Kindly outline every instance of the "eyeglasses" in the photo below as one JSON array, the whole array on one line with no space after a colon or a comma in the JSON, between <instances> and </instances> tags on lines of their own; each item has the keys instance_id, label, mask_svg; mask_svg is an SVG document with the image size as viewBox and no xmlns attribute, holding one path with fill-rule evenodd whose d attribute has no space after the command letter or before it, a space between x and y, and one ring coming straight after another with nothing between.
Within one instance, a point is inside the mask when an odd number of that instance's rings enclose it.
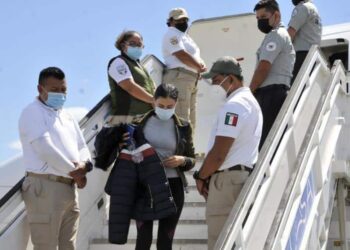
<instances>
[{"instance_id":1,"label":"eyeglasses","mask_svg":"<svg viewBox=\"0 0 350 250\"><path fill-rule=\"evenodd\" d=\"M131 41L130 42L126 42L126 46L127 45L131 47L137 47L144 48L144 45L141 43L139 43Z\"/></svg>"}]
</instances>

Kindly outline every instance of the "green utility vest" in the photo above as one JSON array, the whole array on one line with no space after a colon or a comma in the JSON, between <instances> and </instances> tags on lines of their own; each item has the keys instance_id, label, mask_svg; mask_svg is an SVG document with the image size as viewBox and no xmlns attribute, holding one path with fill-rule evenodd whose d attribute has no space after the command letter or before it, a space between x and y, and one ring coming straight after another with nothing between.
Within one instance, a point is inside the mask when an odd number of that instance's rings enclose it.
<instances>
[{"instance_id":1,"label":"green utility vest","mask_svg":"<svg viewBox=\"0 0 350 250\"><path fill-rule=\"evenodd\" d=\"M110 92L111 100L112 104L111 115L128 115L132 116L146 113L152 109L152 105L144 102L133 97L126 91L120 87L116 81L108 74L108 79L110 87ZM120 55L111 59L108 64L108 70L115 58L120 58L125 61L128 66L133 77L135 83L142 87L145 91L152 95L154 94L155 85L152 79L145 68L140 64L124 55Z\"/></svg>"}]
</instances>

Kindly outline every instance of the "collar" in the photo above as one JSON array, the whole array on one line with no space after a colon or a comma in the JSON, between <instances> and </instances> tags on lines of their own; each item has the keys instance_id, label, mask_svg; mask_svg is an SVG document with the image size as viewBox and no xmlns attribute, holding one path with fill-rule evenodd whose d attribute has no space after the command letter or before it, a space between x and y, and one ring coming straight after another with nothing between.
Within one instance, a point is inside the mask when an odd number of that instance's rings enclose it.
<instances>
[{"instance_id":1,"label":"collar","mask_svg":"<svg viewBox=\"0 0 350 250\"><path fill-rule=\"evenodd\" d=\"M237 94L244 91L248 91L246 90L250 91L251 90L247 87L243 87L245 86L241 87L232 92L226 99L226 103L227 102L231 99Z\"/></svg>"},{"instance_id":2,"label":"collar","mask_svg":"<svg viewBox=\"0 0 350 250\"><path fill-rule=\"evenodd\" d=\"M128 57L126 53L122 52L121 51L121 56L126 58L127 59L132 61L133 62L141 63L140 62L139 58L138 60L135 60L129 57L129 55Z\"/></svg>"},{"instance_id":3,"label":"collar","mask_svg":"<svg viewBox=\"0 0 350 250\"><path fill-rule=\"evenodd\" d=\"M179 30L175 27L170 26L169 29L183 35L187 34L187 30L186 32L183 32Z\"/></svg>"},{"instance_id":4,"label":"collar","mask_svg":"<svg viewBox=\"0 0 350 250\"><path fill-rule=\"evenodd\" d=\"M282 21L277 25L276 29L280 27L285 27L285 26Z\"/></svg>"},{"instance_id":5,"label":"collar","mask_svg":"<svg viewBox=\"0 0 350 250\"><path fill-rule=\"evenodd\" d=\"M35 101L37 104L38 105L42 108L43 108L51 112L59 112L63 109L59 109L57 110L51 107L50 107L42 102L39 98L39 96L35 98Z\"/></svg>"},{"instance_id":6,"label":"collar","mask_svg":"<svg viewBox=\"0 0 350 250\"><path fill-rule=\"evenodd\" d=\"M285 27L282 21L280 23L276 25L277 26L273 28L268 34L275 30L276 30L282 27Z\"/></svg>"}]
</instances>

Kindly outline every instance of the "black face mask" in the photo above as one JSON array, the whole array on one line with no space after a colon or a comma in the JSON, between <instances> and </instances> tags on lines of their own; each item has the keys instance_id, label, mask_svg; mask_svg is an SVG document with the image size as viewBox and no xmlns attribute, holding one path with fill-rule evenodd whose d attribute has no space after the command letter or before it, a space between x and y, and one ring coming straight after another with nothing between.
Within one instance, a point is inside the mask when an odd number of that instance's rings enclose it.
<instances>
[{"instance_id":1,"label":"black face mask","mask_svg":"<svg viewBox=\"0 0 350 250\"><path fill-rule=\"evenodd\" d=\"M269 18L264 18L266 19L259 19L258 22L258 29L262 32L266 34L270 32L273 28L269 23Z\"/></svg>"},{"instance_id":2,"label":"black face mask","mask_svg":"<svg viewBox=\"0 0 350 250\"><path fill-rule=\"evenodd\" d=\"M293 5L296 6L301 2L304 0L292 0Z\"/></svg>"},{"instance_id":3,"label":"black face mask","mask_svg":"<svg viewBox=\"0 0 350 250\"><path fill-rule=\"evenodd\" d=\"M179 31L184 32L186 31L188 27L188 23L186 22L183 22L175 24L175 26Z\"/></svg>"}]
</instances>

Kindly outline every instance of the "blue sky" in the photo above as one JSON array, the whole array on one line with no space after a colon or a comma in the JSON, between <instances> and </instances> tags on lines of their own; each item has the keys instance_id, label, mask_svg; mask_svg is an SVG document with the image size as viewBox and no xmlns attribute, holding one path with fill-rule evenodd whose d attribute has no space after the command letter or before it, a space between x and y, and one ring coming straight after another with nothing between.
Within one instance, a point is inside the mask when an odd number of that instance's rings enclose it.
<instances>
[{"instance_id":1,"label":"blue sky","mask_svg":"<svg viewBox=\"0 0 350 250\"><path fill-rule=\"evenodd\" d=\"M38 95L36 88L38 75L41 69L50 66L58 66L65 71L68 84L68 99L65 107L74 107L73 112L81 113L92 108L109 91L106 72L106 65L109 59L117 54L114 44L115 39L120 32L126 29L135 29L143 34L146 47L144 54L154 54L161 59L161 39L167 28L165 22L170 9L176 7L183 7L187 9L192 21L198 19L251 12L256 2L251 0L178 0L168 1L164 0L130 1L106 0L95 1L85 0L57 0L53 1L43 0L1 0L0 5L0 81L2 89L0 97L1 136L0 143L0 162L10 158L19 153L17 123L21 110ZM350 0L338 0L334 1L316 0L313 2L318 6L324 25L328 25L346 22L350 22ZM291 1L285 0L280 0L283 21L287 24L293 7Z\"/></svg>"}]
</instances>

